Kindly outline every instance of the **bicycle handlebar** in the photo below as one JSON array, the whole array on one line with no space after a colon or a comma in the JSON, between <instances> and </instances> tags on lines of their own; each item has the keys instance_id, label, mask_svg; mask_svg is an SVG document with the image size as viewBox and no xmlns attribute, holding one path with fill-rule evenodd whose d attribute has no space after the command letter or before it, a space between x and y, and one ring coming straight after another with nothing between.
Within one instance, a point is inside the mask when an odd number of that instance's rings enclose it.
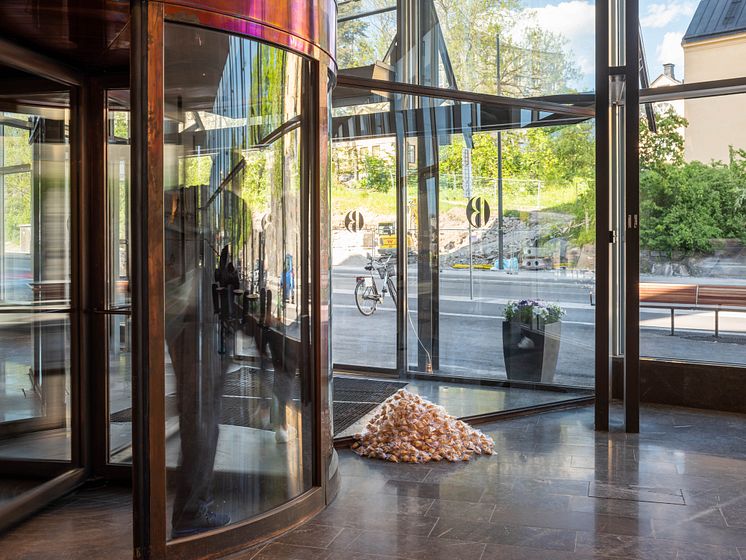
<instances>
[{"instance_id":1,"label":"bicycle handlebar","mask_svg":"<svg viewBox=\"0 0 746 560\"><path fill-rule=\"evenodd\" d=\"M388 255L379 257L375 259L371 256L369 256L369 260L372 264L374 260L378 263L382 265L387 265L393 256L394 255L390 254Z\"/></svg>"}]
</instances>

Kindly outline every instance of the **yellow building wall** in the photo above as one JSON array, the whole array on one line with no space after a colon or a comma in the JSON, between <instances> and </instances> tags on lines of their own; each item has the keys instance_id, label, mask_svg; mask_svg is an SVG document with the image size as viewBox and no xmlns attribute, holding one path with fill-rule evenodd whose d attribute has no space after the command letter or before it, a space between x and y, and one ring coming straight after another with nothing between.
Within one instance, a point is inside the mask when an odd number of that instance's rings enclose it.
<instances>
[{"instance_id":1,"label":"yellow building wall","mask_svg":"<svg viewBox=\"0 0 746 560\"><path fill-rule=\"evenodd\" d=\"M685 136L685 160L690 161L696 160L706 162L713 160L728 161L729 145L746 150L746 94L686 100L684 104L684 116L689 122ZM690 83L746 76L746 33L721 38L711 39L684 46L685 60L685 82Z\"/></svg>"}]
</instances>

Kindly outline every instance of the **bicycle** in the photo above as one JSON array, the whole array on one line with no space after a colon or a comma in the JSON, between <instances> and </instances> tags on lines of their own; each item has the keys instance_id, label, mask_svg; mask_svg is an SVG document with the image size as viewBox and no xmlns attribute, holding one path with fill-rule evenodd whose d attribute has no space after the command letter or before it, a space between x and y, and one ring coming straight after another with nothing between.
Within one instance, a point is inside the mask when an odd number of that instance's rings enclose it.
<instances>
[{"instance_id":1,"label":"bicycle","mask_svg":"<svg viewBox=\"0 0 746 560\"><path fill-rule=\"evenodd\" d=\"M356 305L361 314L365 316L370 316L375 312L378 305L383 302L387 293L389 293L395 306L397 305L397 291L394 279L395 275L394 265L390 261L392 260L393 254L388 255L374 260L372 255L368 254L368 263L364 269L370 272L370 276L361 276L357 277L354 293ZM374 273L374 270L378 272L383 285L379 292Z\"/></svg>"}]
</instances>

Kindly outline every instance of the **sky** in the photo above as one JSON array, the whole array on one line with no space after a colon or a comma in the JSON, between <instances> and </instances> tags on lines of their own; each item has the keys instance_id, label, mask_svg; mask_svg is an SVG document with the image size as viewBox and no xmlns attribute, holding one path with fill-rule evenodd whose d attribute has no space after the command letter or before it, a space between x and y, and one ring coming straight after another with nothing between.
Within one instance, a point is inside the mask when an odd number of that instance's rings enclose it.
<instances>
[{"instance_id":1,"label":"sky","mask_svg":"<svg viewBox=\"0 0 746 560\"><path fill-rule=\"evenodd\" d=\"M685 74L683 50L681 46L681 40L694 14L699 0L640 0L640 18L650 78L651 82L662 73L663 63L674 63L676 78L681 79ZM525 0L523 5L534 13L536 22L540 27L562 35L568 40L568 48L573 51L575 60L583 75L574 86L581 91L593 90L594 81L593 69L595 46L595 20L594 3L587 0L567 0L563 1Z\"/></svg>"}]
</instances>

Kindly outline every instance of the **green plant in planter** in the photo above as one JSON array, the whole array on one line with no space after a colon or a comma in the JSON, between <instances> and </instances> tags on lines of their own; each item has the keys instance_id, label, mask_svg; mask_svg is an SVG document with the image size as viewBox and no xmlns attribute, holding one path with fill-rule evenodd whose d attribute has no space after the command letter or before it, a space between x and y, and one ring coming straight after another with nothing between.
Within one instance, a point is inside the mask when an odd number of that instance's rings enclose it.
<instances>
[{"instance_id":1,"label":"green plant in planter","mask_svg":"<svg viewBox=\"0 0 746 560\"><path fill-rule=\"evenodd\" d=\"M522 300L518 301L509 301L506 306L505 311L505 320L510 321L514 320L518 321L522 324L531 325L535 323L544 325L559 322L565 314L564 309L557 304L545 302L540 300Z\"/></svg>"}]
</instances>

